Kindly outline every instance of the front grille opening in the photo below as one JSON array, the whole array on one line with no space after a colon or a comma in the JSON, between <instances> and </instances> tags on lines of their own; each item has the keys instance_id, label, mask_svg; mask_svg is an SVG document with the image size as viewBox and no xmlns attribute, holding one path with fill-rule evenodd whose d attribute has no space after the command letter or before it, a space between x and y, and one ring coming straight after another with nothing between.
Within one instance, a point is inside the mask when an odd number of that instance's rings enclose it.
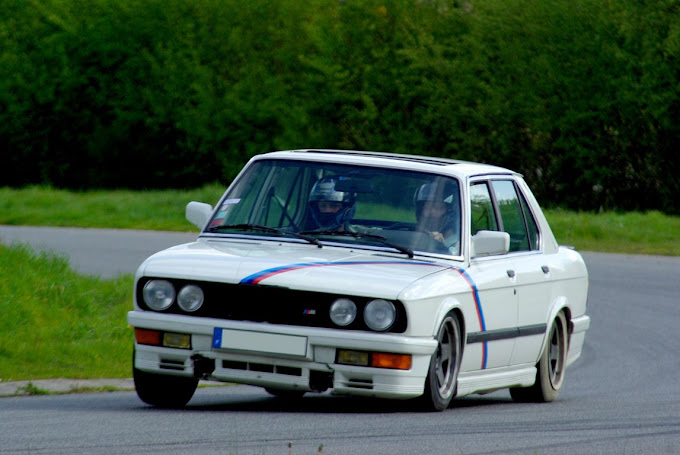
<instances>
[{"instance_id":1,"label":"front grille opening","mask_svg":"<svg viewBox=\"0 0 680 455\"><path fill-rule=\"evenodd\" d=\"M302 376L302 369L300 368L287 367L281 366L277 366L276 369L276 373L284 375L297 376Z\"/></svg>"},{"instance_id":2,"label":"front grille opening","mask_svg":"<svg viewBox=\"0 0 680 455\"><path fill-rule=\"evenodd\" d=\"M238 361L222 360L222 368L246 371L251 371L285 375L302 377L302 369L293 367L269 365L265 364L242 362Z\"/></svg>"},{"instance_id":3,"label":"front grille opening","mask_svg":"<svg viewBox=\"0 0 680 455\"><path fill-rule=\"evenodd\" d=\"M223 360L222 363L222 368L228 369L243 370L248 370L248 365L246 362L232 361Z\"/></svg>"},{"instance_id":4,"label":"front grille opening","mask_svg":"<svg viewBox=\"0 0 680 455\"><path fill-rule=\"evenodd\" d=\"M269 373L274 373L274 366L272 365L260 364L254 363L250 363L248 368L252 371L262 372Z\"/></svg>"}]
</instances>

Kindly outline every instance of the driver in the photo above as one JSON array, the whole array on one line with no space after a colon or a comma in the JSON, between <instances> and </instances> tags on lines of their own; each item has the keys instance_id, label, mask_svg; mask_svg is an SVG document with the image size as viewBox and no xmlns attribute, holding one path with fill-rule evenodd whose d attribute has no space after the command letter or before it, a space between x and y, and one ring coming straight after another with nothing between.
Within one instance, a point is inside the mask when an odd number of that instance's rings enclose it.
<instances>
[{"instance_id":1,"label":"driver","mask_svg":"<svg viewBox=\"0 0 680 455\"><path fill-rule=\"evenodd\" d=\"M335 191L336 182L340 179L337 177L326 177L317 181L312 188L309 198L309 205L311 216L315 224L315 229L321 230L342 231L350 231L349 222L355 214L356 195L354 193Z\"/></svg>"},{"instance_id":2,"label":"driver","mask_svg":"<svg viewBox=\"0 0 680 455\"><path fill-rule=\"evenodd\" d=\"M457 187L453 184L441 180L421 185L414 196L414 200L416 207L417 228L428 233L431 238L446 245L452 253L457 253L459 240L459 203Z\"/></svg>"}]
</instances>

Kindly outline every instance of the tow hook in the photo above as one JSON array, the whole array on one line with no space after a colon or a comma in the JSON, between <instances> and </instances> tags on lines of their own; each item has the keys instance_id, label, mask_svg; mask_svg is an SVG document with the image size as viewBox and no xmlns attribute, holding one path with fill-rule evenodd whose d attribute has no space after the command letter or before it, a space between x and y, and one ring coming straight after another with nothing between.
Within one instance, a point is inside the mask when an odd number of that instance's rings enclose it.
<instances>
[{"instance_id":1,"label":"tow hook","mask_svg":"<svg viewBox=\"0 0 680 455\"><path fill-rule=\"evenodd\" d=\"M194 354L191 358L193 362L193 366L194 376L197 379L207 379L214 372L215 368L215 360L204 357L198 354Z\"/></svg>"},{"instance_id":2,"label":"tow hook","mask_svg":"<svg viewBox=\"0 0 680 455\"><path fill-rule=\"evenodd\" d=\"M319 371L312 370L310 373L310 378L309 385L310 389L316 392L323 392L332 387L333 387L333 372Z\"/></svg>"}]
</instances>

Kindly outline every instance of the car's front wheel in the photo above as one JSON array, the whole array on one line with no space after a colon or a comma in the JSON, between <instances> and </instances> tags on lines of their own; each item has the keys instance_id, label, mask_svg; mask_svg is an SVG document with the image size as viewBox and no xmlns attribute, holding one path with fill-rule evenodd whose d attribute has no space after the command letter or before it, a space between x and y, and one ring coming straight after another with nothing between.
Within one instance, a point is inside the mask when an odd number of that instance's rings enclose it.
<instances>
[{"instance_id":1,"label":"car's front wheel","mask_svg":"<svg viewBox=\"0 0 680 455\"><path fill-rule=\"evenodd\" d=\"M457 387L457 381L462 355L461 330L459 321L455 313L451 312L444 319L437 333L437 349L432 357L427 377L425 381L425 391L421 399L427 409L441 411L447 408L455 395Z\"/></svg>"},{"instance_id":2,"label":"car's front wheel","mask_svg":"<svg viewBox=\"0 0 680 455\"><path fill-rule=\"evenodd\" d=\"M156 374L141 371L133 366L133 378L137 395L143 402L157 407L168 408L179 408L185 406L193 396L198 384L198 380L194 378L189 378Z\"/></svg>"},{"instance_id":3,"label":"car's front wheel","mask_svg":"<svg viewBox=\"0 0 680 455\"><path fill-rule=\"evenodd\" d=\"M539 361L537 365L537 372L535 384L527 388L511 388L510 393L514 401L522 402L551 402L557 398L563 384L568 352L568 330L566 318L563 312L560 312L552 323L547 343Z\"/></svg>"}]
</instances>

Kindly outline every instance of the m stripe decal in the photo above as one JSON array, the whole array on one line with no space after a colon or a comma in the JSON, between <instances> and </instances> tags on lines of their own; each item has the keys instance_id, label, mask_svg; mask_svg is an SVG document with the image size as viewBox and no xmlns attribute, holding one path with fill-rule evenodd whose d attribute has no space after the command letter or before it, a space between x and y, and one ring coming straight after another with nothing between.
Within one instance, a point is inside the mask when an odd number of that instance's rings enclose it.
<instances>
[{"instance_id":1,"label":"m stripe decal","mask_svg":"<svg viewBox=\"0 0 680 455\"><path fill-rule=\"evenodd\" d=\"M486 331L485 320L478 289L474 281L464 269L454 268L467 282L472 289L473 297L480 327L482 333ZM486 370L488 349L487 341L482 341L482 363L481 368Z\"/></svg>"}]
</instances>

